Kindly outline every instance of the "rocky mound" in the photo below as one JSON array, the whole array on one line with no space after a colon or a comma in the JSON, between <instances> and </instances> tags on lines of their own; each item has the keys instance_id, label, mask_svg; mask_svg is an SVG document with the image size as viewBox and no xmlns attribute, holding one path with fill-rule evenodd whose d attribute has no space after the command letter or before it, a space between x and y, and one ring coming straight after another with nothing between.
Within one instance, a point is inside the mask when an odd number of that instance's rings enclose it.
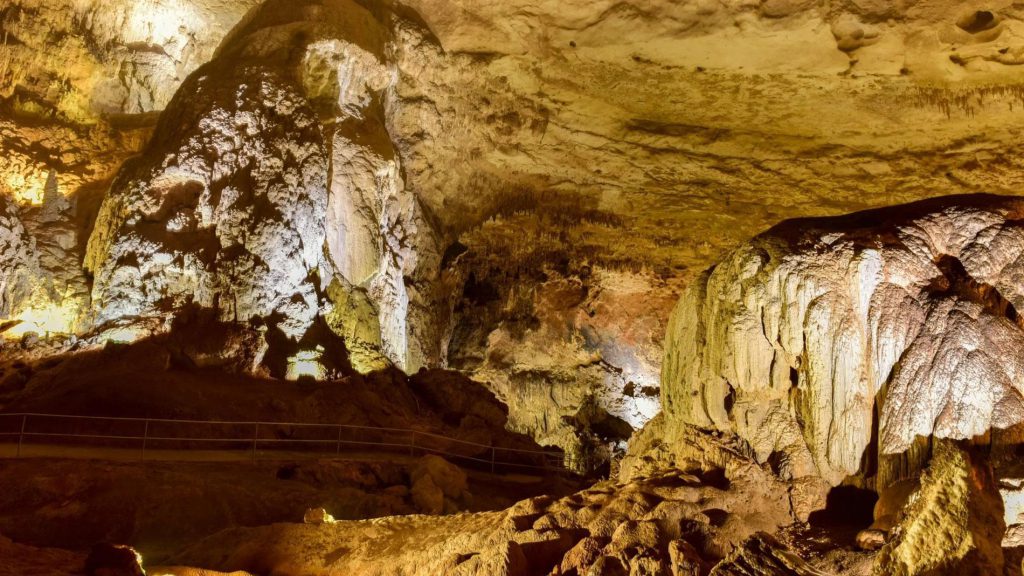
<instances>
[{"instance_id":1,"label":"rocky mound","mask_svg":"<svg viewBox=\"0 0 1024 576\"><path fill-rule=\"evenodd\" d=\"M665 471L625 483L606 481L564 498L539 497L522 501L504 511L439 517L412 516L316 524L280 524L258 528L229 530L201 542L173 559L173 563L207 568L292 575L326 572L361 574L486 574L490 575L579 574L703 574L720 562L719 574L743 574L744 565L807 566L772 539L763 537L744 554L729 554L758 531L774 532L792 521L785 485L772 479L770 473L742 458L735 458L722 477L692 461L677 470Z\"/></svg>"}]
</instances>

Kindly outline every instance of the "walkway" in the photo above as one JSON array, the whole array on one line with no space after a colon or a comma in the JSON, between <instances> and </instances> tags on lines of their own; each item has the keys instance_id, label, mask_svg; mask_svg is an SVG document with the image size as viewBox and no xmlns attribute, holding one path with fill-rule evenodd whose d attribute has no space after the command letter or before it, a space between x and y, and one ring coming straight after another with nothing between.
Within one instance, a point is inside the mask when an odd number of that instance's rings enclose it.
<instances>
[{"instance_id":1,"label":"walkway","mask_svg":"<svg viewBox=\"0 0 1024 576\"><path fill-rule=\"evenodd\" d=\"M262 459L285 460L335 458L378 460L384 459L402 461L428 454L440 455L461 465L495 473L554 474L574 469L561 452L500 447L407 428L288 422L254 422L126 418L17 413L0 415L0 458L64 458L110 460L215 462L257 461Z\"/></svg>"}]
</instances>

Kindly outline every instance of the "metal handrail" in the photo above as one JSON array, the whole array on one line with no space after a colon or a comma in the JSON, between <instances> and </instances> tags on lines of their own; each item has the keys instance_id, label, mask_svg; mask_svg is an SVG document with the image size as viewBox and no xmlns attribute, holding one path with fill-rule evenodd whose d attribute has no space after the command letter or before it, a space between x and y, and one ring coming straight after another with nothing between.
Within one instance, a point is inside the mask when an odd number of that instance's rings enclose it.
<instances>
[{"instance_id":1,"label":"metal handrail","mask_svg":"<svg viewBox=\"0 0 1024 576\"><path fill-rule=\"evenodd\" d=\"M197 420L156 418L118 417L88 416L38 413L0 413L0 417L22 417L59 418L85 420L141 422L157 423L203 424L249 426L280 426L317 427L335 429L361 429L379 431L402 432L413 432L419 435L441 439L476 447L489 448L494 448L493 444L483 444L429 432L422 431L411 428L400 428L346 424L258 421ZM502 450L520 453L544 455L560 455L560 452L517 448L495 447Z\"/></svg>"},{"instance_id":2,"label":"metal handrail","mask_svg":"<svg viewBox=\"0 0 1024 576\"><path fill-rule=\"evenodd\" d=\"M157 418L113 417L34 413L0 413L0 418L21 418L21 426L18 432L0 432L0 437L18 437L17 457L21 457L26 438L58 438L141 441L140 458L145 461L147 448L153 451L152 442L210 442L235 443L244 442L247 448L251 443L253 460L257 460L257 447L289 444L319 444L334 446L336 453L341 453L342 445L377 446L398 449L409 449L411 456L417 451L444 455L488 465L493 473L498 466L542 470L579 468L569 466L565 455L559 451L546 451L507 447L479 443L416 429L346 424L295 422L205 420ZM86 434L78 432L33 432L28 427L29 420L34 418L96 421L109 423L132 422L145 424L143 435L131 434ZM151 424L217 425L224 426L253 427L253 435L244 437L170 436L150 435ZM260 427L299 427L338 430L337 439L283 438L260 438ZM417 441L418 436L484 449L490 452L490 458L481 458L476 455L461 454L440 448L433 448ZM343 439L344 430L365 430L409 436L406 442ZM497 459L497 451L521 455L543 456L543 466Z\"/></svg>"}]
</instances>

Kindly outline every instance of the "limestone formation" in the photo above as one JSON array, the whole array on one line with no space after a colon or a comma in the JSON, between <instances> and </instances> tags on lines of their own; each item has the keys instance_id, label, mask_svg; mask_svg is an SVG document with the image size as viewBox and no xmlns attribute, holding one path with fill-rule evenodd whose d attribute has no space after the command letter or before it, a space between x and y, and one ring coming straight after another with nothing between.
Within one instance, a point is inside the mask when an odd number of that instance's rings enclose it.
<instances>
[{"instance_id":1,"label":"limestone formation","mask_svg":"<svg viewBox=\"0 0 1024 576\"><path fill-rule=\"evenodd\" d=\"M93 300L97 326L138 318L169 315L189 305L217 310L222 320L271 322L293 339L304 335L318 311L318 301L311 278L318 265L324 238L327 160L315 115L299 89L280 72L265 66L211 66L192 78L166 112L146 153L123 169L103 204L89 248L85 266L94 273Z\"/></svg>"},{"instance_id":2,"label":"limestone formation","mask_svg":"<svg viewBox=\"0 0 1024 576\"><path fill-rule=\"evenodd\" d=\"M293 10L285 3L267 2L224 42L215 60L192 75L171 103L142 157L125 166L102 205L85 264L94 275L93 302L96 326L130 322L139 317L170 317L186 306L216 309L223 320L267 324L294 340L302 339L322 310L342 337L351 340L352 361L364 371L389 361L409 369L440 360L429 315L421 309L432 302L407 285L417 267L435 257L434 237L400 178L400 167L387 130L388 96L396 71L389 62L392 16L373 14L352 2L339 1ZM324 296L334 293L334 311Z\"/></svg>"},{"instance_id":3,"label":"limestone formation","mask_svg":"<svg viewBox=\"0 0 1024 576\"><path fill-rule=\"evenodd\" d=\"M981 454L973 454L948 441L942 441L937 444L931 466L922 474L920 487L904 510L891 540L879 553L874 573L878 575L904 576L934 574L954 574L977 575L1002 573L1004 560L1001 545L1005 528L1002 517L1000 497L990 465Z\"/></svg>"},{"instance_id":4,"label":"limestone formation","mask_svg":"<svg viewBox=\"0 0 1024 576\"><path fill-rule=\"evenodd\" d=\"M823 576L822 572L816 570L769 535L761 533L752 537L737 548L735 552L711 571L710 576L755 576L766 574L781 576Z\"/></svg>"},{"instance_id":5,"label":"limestone formation","mask_svg":"<svg viewBox=\"0 0 1024 576\"><path fill-rule=\"evenodd\" d=\"M428 455L421 458L410 471L411 491L412 500L422 512L429 514L440 514L464 508L466 503L471 496L468 491L466 472L437 455Z\"/></svg>"},{"instance_id":6,"label":"limestone formation","mask_svg":"<svg viewBox=\"0 0 1024 576\"><path fill-rule=\"evenodd\" d=\"M1024 343L1024 331L1015 309L1024 304L1020 283L1024 234L1018 220L1023 206L1018 198L974 196L919 203L829 219L800 220L782 224L737 250L695 281L678 304L670 323L662 382L668 425L687 423L736 433L750 444L760 461L783 463L781 472L790 477L818 476L835 485L850 475L882 473L881 485L889 483L886 459L909 451L918 436L967 440L1024 421L1022 366L1016 352Z\"/></svg>"},{"instance_id":7,"label":"limestone formation","mask_svg":"<svg viewBox=\"0 0 1024 576\"><path fill-rule=\"evenodd\" d=\"M1007 529L1002 541L1002 547L1015 547L1024 546L1024 479L1018 478L1019 474L1008 474L1004 473L999 476L999 489L1003 503L1003 518Z\"/></svg>"},{"instance_id":8,"label":"limestone formation","mask_svg":"<svg viewBox=\"0 0 1024 576\"><path fill-rule=\"evenodd\" d=\"M0 315L9 320L3 328L5 338L18 337L31 333L41 336L53 335L66 336L76 332L87 313L89 300L85 277L78 265L79 255L78 235L73 223L73 207L56 189L56 183L51 179L38 206L31 205L21 206L5 198L0 198L0 209L3 213L0 224L0 260L3 264L2 294L0 298Z\"/></svg>"},{"instance_id":9,"label":"limestone formation","mask_svg":"<svg viewBox=\"0 0 1024 576\"><path fill-rule=\"evenodd\" d=\"M8 0L0 14L0 407L24 406L180 413L190 398L216 398L231 415L263 405L246 395L277 379L272 412L406 424L434 414L482 460L495 441L519 445L503 427L564 449L569 467L614 478L569 498L529 501L501 513L237 530L182 557L257 573L339 572L694 574L813 570L783 549L828 556L824 564L863 567L872 554L852 548L878 548L895 571L927 571L937 553L921 534L936 530L938 544L996 570L995 535L979 527L995 506L990 483L1002 491L1005 546L1024 543L1023 476L1013 462L1024 435L1023 204L1017 197L954 197L834 219L821 217L974 191L1016 195L1024 186L1020 115L1024 109L1024 11L1012 1L627 0ZM473 505L464 476L428 457L409 480L388 478L388 511L453 513ZM785 536L781 524L809 520L840 483L879 493L875 522L841 543ZM437 368L452 368L478 381L508 406L447 385ZM992 447L993 483L973 451L949 452L947 440ZM906 511L908 492L931 460L929 475ZM353 395L334 402L313 379ZM936 502L956 496L968 504L942 511ZM967 469L986 486L963 484Z\"/></svg>"},{"instance_id":10,"label":"limestone formation","mask_svg":"<svg viewBox=\"0 0 1024 576\"><path fill-rule=\"evenodd\" d=\"M69 251L56 287L32 309L83 308L124 319L161 298L162 286L122 309L88 301L80 260L99 204L121 162L141 150L178 88L205 65L257 61L284 75L317 116L327 165L323 241L309 288L295 286L300 271L313 272L304 254L295 274L240 314L295 313L288 336L305 331L313 308L345 339L356 367L364 372L392 363L411 371L423 366L454 366L485 382L509 403L514 427L579 453L615 446L658 411L657 384L666 309L693 275L750 236L786 217L829 214L969 190L1018 191L1021 185L1016 113L1020 110L1021 15L1010 3L761 2L635 3L529 0L479 4L456 0L414 0L406 7L335 1L278 2L193 0L125 2L15 0L0 13L0 189L21 204L39 203L50 180L78 207L54 229L76 230L80 244ZM108 283L98 264L91 255L86 267ZM226 317L235 317L234 304L217 300ZM206 288L202 306L224 288ZM110 196L129 185L121 177ZM580 295L566 299L567 285Z\"/></svg>"}]
</instances>

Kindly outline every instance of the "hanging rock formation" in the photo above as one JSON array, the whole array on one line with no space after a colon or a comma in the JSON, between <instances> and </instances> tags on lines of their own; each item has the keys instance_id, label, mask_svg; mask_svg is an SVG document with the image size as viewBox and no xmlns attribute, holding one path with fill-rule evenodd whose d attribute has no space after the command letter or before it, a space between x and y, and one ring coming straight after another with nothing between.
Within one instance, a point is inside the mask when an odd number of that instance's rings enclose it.
<instances>
[{"instance_id":1,"label":"hanging rock formation","mask_svg":"<svg viewBox=\"0 0 1024 576\"><path fill-rule=\"evenodd\" d=\"M1024 365L1017 352L1024 346L1024 330L1016 311L1024 302L1019 278L1024 271L1024 227L1019 223L1024 205L1020 199L981 195L936 200L834 218L788 221L754 239L697 279L678 304L670 323L662 381L667 423L691 424L735 433L749 443L761 461L771 462L789 477L819 476L834 486L850 475L888 475L885 458L911 451L917 436L968 439L1024 422Z\"/></svg>"}]
</instances>

